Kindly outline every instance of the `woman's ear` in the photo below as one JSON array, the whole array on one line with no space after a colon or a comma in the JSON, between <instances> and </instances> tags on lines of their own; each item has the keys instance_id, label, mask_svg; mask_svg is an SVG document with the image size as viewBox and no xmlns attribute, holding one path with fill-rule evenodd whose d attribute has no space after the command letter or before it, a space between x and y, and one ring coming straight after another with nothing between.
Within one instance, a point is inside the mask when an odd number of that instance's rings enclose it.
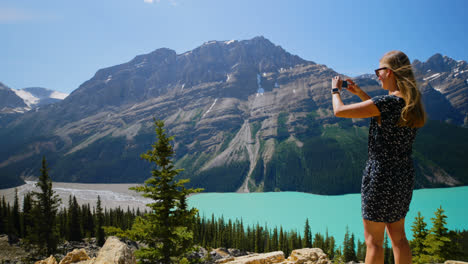
<instances>
[{"instance_id":1,"label":"woman's ear","mask_svg":"<svg viewBox=\"0 0 468 264\"><path fill-rule=\"evenodd\" d=\"M386 69L387 73L387 77L394 77L394 72L390 69Z\"/></svg>"}]
</instances>

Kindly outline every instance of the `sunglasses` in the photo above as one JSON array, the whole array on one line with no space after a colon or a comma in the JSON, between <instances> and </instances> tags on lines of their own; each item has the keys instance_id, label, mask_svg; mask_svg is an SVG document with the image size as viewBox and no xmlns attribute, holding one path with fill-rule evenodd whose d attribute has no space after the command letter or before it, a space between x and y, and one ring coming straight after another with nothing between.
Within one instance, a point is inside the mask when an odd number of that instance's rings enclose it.
<instances>
[{"instance_id":1,"label":"sunglasses","mask_svg":"<svg viewBox=\"0 0 468 264\"><path fill-rule=\"evenodd\" d=\"M381 67L383 68L379 68L374 70L376 75L377 75L378 78L379 76L379 71L385 69L389 69L386 67Z\"/></svg>"}]
</instances>

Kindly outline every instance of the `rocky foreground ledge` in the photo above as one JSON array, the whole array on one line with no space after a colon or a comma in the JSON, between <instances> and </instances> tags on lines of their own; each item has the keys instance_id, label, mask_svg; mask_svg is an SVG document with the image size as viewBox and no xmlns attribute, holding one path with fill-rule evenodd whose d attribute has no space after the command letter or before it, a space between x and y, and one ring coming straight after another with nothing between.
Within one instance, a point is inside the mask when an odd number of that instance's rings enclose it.
<instances>
[{"instance_id":1,"label":"rocky foreground ledge","mask_svg":"<svg viewBox=\"0 0 468 264\"><path fill-rule=\"evenodd\" d=\"M293 250L290 256L286 260L282 251L278 251L266 253L257 253L243 252L237 249L228 249L222 248L214 249L208 253L203 247L198 252L194 252L188 257L203 259L200 263L207 264L268 264L272 263L285 264L330 264L332 263L324 252L319 248L306 248ZM132 245L124 242L115 237L109 237L104 245L99 251L96 257L90 258L85 249L75 249L69 253L59 262L52 256L43 260L35 262L35 264L69 264L73 263L80 264L136 264L136 260L133 252L135 249ZM455 261L449 260L443 264L468 264L468 262Z\"/></svg>"},{"instance_id":2,"label":"rocky foreground ledge","mask_svg":"<svg viewBox=\"0 0 468 264\"><path fill-rule=\"evenodd\" d=\"M199 252L192 254L191 257L208 259L202 263L211 264L266 264L270 263L291 264L301 263L316 264L332 264L326 255L320 248L306 248L294 250L286 260L282 251L278 251L260 254L256 253L248 253L233 249L225 249L221 248L211 251L208 256L204 255L207 253L205 249L201 248ZM90 258L85 249L76 249L69 253L59 262L52 256L43 260L35 262L35 264L67 264L71 263L82 264L135 264L136 260L132 250L127 244L121 241L116 237L109 237L106 242L100 250L96 257ZM242 256L237 256L240 254L249 254Z\"/></svg>"}]
</instances>

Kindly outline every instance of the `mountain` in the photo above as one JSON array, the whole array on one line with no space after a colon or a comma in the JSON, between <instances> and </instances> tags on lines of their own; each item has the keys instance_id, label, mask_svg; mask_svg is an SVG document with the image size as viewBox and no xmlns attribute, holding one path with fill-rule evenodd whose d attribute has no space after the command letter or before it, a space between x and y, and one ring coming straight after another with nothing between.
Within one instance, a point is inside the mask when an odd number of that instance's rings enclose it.
<instances>
[{"instance_id":1,"label":"mountain","mask_svg":"<svg viewBox=\"0 0 468 264\"><path fill-rule=\"evenodd\" d=\"M1 83L0 84L0 92L2 96L0 100L0 114L23 113L29 111L34 108L48 104L55 103L64 99L67 95L67 94L39 87L34 87L19 89L19 90L10 88Z\"/></svg>"},{"instance_id":2,"label":"mountain","mask_svg":"<svg viewBox=\"0 0 468 264\"><path fill-rule=\"evenodd\" d=\"M449 122L460 125L461 124L468 125L468 66L467 62L461 60L457 61L441 54L435 54L425 62L421 62L416 60L412 63L417 77L417 81L425 98L425 105L432 107L427 107L429 115L434 119Z\"/></svg>"},{"instance_id":3,"label":"mountain","mask_svg":"<svg viewBox=\"0 0 468 264\"><path fill-rule=\"evenodd\" d=\"M6 86L2 83L0 81L0 113L15 113L22 110L23 108L27 107L27 106L21 97L20 97L10 88Z\"/></svg>"},{"instance_id":4,"label":"mountain","mask_svg":"<svg viewBox=\"0 0 468 264\"><path fill-rule=\"evenodd\" d=\"M100 70L62 101L26 113L0 129L0 141L4 149L0 154L0 177L18 175L24 177L37 175L42 155L47 157L51 170L50 175L56 181L91 182L141 182L149 177L150 165L139 159L139 155L147 150L155 139L153 117L164 120L168 134L175 135L176 166L184 169L179 178L190 178L192 186L203 187L207 191L298 191L325 194L340 194L359 191L362 171L367 155L367 141L368 119L343 119L334 117L331 107L330 79L338 73L327 67L291 54L263 37L257 37L249 40L237 41L209 41L191 51L179 54L165 47L137 57L128 62ZM450 117L451 123L446 123L447 116L441 114L432 121L418 135L415 157L418 188L464 185L468 183L464 165L467 155L459 152L467 141L466 128L460 127L460 117ZM425 104L431 116L438 113L432 106L447 105L447 114L466 114L466 107L453 105L449 99L427 84L425 90L433 104ZM372 96L386 93L370 75L356 79L361 87ZM342 97L345 102L354 102L358 99L345 92ZM452 136L435 141L433 136L449 132Z\"/></svg>"}]
</instances>

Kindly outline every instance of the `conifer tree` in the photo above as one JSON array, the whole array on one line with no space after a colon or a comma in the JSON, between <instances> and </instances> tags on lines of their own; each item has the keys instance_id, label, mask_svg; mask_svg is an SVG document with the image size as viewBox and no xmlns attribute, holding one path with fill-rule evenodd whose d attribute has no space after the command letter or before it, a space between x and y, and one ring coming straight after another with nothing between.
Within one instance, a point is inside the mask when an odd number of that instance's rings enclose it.
<instances>
[{"instance_id":1,"label":"conifer tree","mask_svg":"<svg viewBox=\"0 0 468 264\"><path fill-rule=\"evenodd\" d=\"M267 226L265 228L265 247L263 252L268 252L272 251L271 248L271 234Z\"/></svg>"},{"instance_id":2,"label":"conifer tree","mask_svg":"<svg viewBox=\"0 0 468 264\"><path fill-rule=\"evenodd\" d=\"M424 242L427 236L428 232L426 226L428 225L424 222L424 218L419 211L417 216L416 216L412 226L411 229L413 233L413 240L410 241L410 244L412 252L412 259L414 263L421 263L423 262L419 259L424 253L424 249L425 247Z\"/></svg>"},{"instance_id":3,"label":"conifer tree","mask_svg":"<svg viewBox=\"0 0 468 264\"><path fill-rule=\"evenodd\" d=\"M11 233L15 235L16 236L20 236L21 227L20 218L19 204L18 191L16 187L15 190L14 203L12 213L12 219L13 223Z\"/></svg>"},{"instance_id":4,"label":"conifer tree","mask_svg":"<svg viewBox=\"0 0 468 264\"><path fill-rule=\"evenodd\" d=\"M31 218L32 202L31 193L29 192L24 195L23 202L23 215L21 225L21 237L26 238L28 235L28 230L30 230L33 224L33 220Z\"/></svg>"},{"instance_id":5,"label":"conifer tree","mask_svg":"<svg viewBox=\"0 0 468 264\"><path fill-rule=\"evenodd\" d=\"M174 169L172 158L175 154L171 142L174 136L168 137L164 129L164 122L160 120L154 120L157 137L157 141L152 145L152 149L141 155L142 158L156 165L152 172L152 177L145 181L145 185L129 188L138 192L142 192L144 197L151 198L154 202L146 205L151 208L151 212L142 217L136 217L132 229L125 233L134 239L144 243L149 246L141 248L135 252L136 257L143 263L153 263L157 261L167 264L179 261L183 255L193 250L193 232L192 227L189 223L193 221L198 210L195 208L188 210L185 201L187 195L202 191L203 189L184 188L184 184L188 183L190 179L182 179L174 182L174 178L184 169Z\"/></svg>"},{"instance_id":6,"label":"conifer tree","mask_svg":"<svg viewBox=\"0 0 468 264\"><path fill-rule=\"evenodd\" d=\"M37 183L36 186L40 188L40 192L32 191L33 201L33 207L31 211L31 215L34 220L34 223L29 233L29 237L28 241L33 244L36 244L39 248L39 252L43 254L49 255L55 252L59 239L56 223L56 214L61 200L52 188L52 182L48 174L47 162L44 156L42 160L41 174Z\"/></svg>"},{"instance_id":7,"label":"conifer tree","mask_svg":"<svg viewBox=\"0 0 468 264\"><path fill-rule=\"evenodd\" d=\"M275 227L273 233L271 247L271 251L277 251L279 250L278 241L278 231L277 227Z\"/></svg>"},{"instance_id":8,"label":"conifer tree","mask_svg":"<svg viewBox=\"0 0 468 264\"><path fill-rule=\"evenodd\" d=\"M386 232L384 232L384 264L389 264L393 263L393 252L391 247L389 247L388 236Z\"/></svg>"},{"instance_id":9,"label":"conifer tree","mask_svg":"<svg viewBox=\"0 0 468 264\"><path fill-rule=\"evenodd\" d=\"M306 220L304 230L304 234L302 246L304 248L311 248L312 246L312 235L310 229L310 227L309 222L307 217Z\"/></svg>"},{"instance_id":10,"label":"conifer tree","mask_svg":"<svg viewBox=\"0 0 468 264\"><path fill-rule=\"evenodd\" d=\"M7 221L6 205L5 198L6 197L2 196L2 200L0 204L0 232L1 234L5 234L7 229L6 227L7 223L6 221Z\"/></svg>"},{"instance_id":11,"label":"conifer tree","mask_svg":"<svg viewBox=\"0 0 468 264\"><path fill-rule=\"evenodd\" d=\"M80 213L79 206L77 200L75 196L74 195L69 205L69 240L72 241L82 241L83 235L82 237L80 218Z\"/></svg>"},{"instance_id":12,"label":"conifer tree","mask_svg":"<svg viewBox=\"0 0 468 264\"><path fill-rule=\"evenodd\" d=\"M68 238L69 231L68 230L68 217L66 208L61 208L58 214L58 219L59 233L61 238L66 239Z\"/></svg>"},{"instance_id":13,"label":"conifer tree","mask_svg":"<svg viewBox=\"0 0 468 264\"><path fill-rule=\"evenodd\" d=\"M95 232L94 231L94 225L95 225L92 213L91 212L90 205L88 204L82 206L83 224L83 232L85 236L89 238L94 237ZM125 226L127 227L127 222Z\"/></svg>"},{"instance_id":14,"label":"conifer tree","mask_svg":"<svg viewBox=\"0 0 468 264\"><path fill-rule=\"evenodd\" d=\"M363 250L362 245L360 239L358 239L357 242L357 249L356 256L358 261L363 261L365 257L365 254L363 259Z\"/></svg>"},{"instance_id":15,"label":"conifer tree","mask_svg":"<svg viewBox=\"0 0 468 264\"><path fill-rule=\"evenodd\" d=\"M432 263L434 262L439 263L444 262L447 258L450 251L450 245L451 241L448 235L448 230L445 226L447 225L446 220L444 220L448 217L444 214L444 210L441 207L436 210L434 218L430 218L433 225L429 232L424 241L425 250L425 254L421 255L420 260L425 263Z\"/></svg>"},{"instance_id":16,"label":"conifer tree","mask_svg":"<svg viewBox=\"0 0 468 264\"><path fill-rule=\"evenodd\" d=\"M105 242L105 237L103 228L103 224L104 218L101 205L101 200L99 194L98 197L96 209L96 232L95 230L96 236L96 240L98 245L102 247Z\"/></svg>"},{"instance_id":17,"label":"conifer tree","mask_svg":"<svg viewBox=\"0 0 468 264\"><path fill-rule=\"evenodd\" d=\"M329 239L329 242L327 247L328 249L328 251L326 252L329 257L329 259L334 259L335 253L335 240L333 236L332 235Z\"/></svg>"},{"instance_id":18,"label":"conifer tree","mask_svg":"<svg viewBox=\"0 0 468 264\"><path fill-rule=\"evenodd\" d=\"M324 242L325 244L323 236L319 233L316 233L314 236L314 241L313 239L312 247L317 248L323 249L324 247Z\"/></svg>"},{"instance_id":19,"label":"conifer tree","mask_svg":"<svg viewBox=\"0 0 468 264\"><path fill-rule=\"evenodd\" d=\"M351 235L350 244L352 259L352 260L356 262L357 261L356 252L355 247L356 249L355 241L355 237L353 232Z\"/></svg>"},{"instance_id":20,"label":"conifer tree","mask_svg":"<svg viewBox=\"0 0 468 264\"><path fill-rule=\"evenodd\" d=\"M328 256L329 248L330 242L330 238L328 233L328 229L327 227L325 235L324 244L322 249Z\"/></svg>"},{"instance_id":21,"label":"conifer tree","mask_svg":"<svg viewBox=\"0 0 468 264\"><path fill-rule=\"evenodd\" d=\"M353 233L350 237L349 233L349 229L347 225L346 227L346 231L343 244L343 252L342 250L343 257L345 262L354 261L356 261L355 245L354 240L354 235Z\"/></svg>"},{"instance_id":22,"label":"conifer tree","mask_svg":"<svg viewBox=\"0 0 468 264\"><path fill-rule=\"evenodd\" d=\"M284 235L283 231L282 226L280 226L280 230L278 244L278 250L285 252L284 237Z\"/></svg>"},{"instance_id":23,"label":"conifer tree","mask_svg":"<svg viewBox=\"0 0 468 264\"><path fill-rule=\"evenodd\" d=\"M336 263L344 263L344 259L343 252L341 249L341 247L338 247L335 252L334 255L333 262Z\"/></svg>"}]
</instances>

